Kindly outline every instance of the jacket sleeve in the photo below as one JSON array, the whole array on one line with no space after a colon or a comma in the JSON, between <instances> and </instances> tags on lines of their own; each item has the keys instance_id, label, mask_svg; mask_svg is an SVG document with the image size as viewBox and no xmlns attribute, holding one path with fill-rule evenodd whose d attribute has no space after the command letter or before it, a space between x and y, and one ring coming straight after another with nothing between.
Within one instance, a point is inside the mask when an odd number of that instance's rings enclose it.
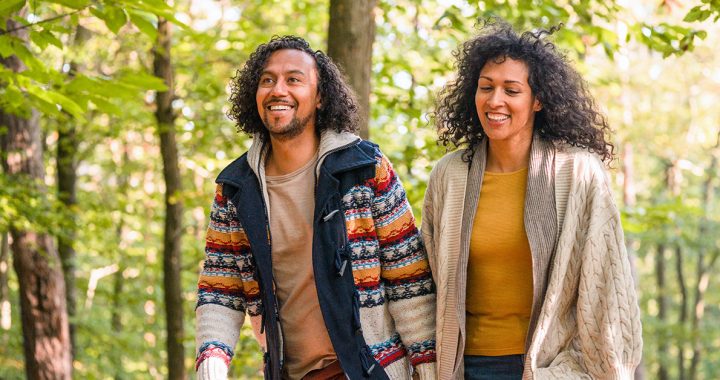
<instances>
[{"instance_id":1,"label":"jacket sleeve","mask_svg":"<svg viewBox=\"0 0 720 380\"><path fill-rule=\"evenodd\" d=\"M403 188L389 161L379 153L374 182L374 196L372 212L380 250L381 279L385 286L389 309L401 338L408 351L409 360L422 379L432 379L435 375L435 294L427 255L410 206Z\"/></svg>"},{"instance_id":2,"label":"jacket sleeve","mask_svg":"<svg viewBox=\"0 0 720 380\"><path fill-rule=\"evenodd\" d=\"M237 211L231 201L224 196L222 185L218 185L212 206L206 239L205 258L198 282L198 300L196 308L196 368L199 379L225 379L244 320L245 311L252 316L260 314L259 288L254 273L254 265L248 240L237 218Z\"/></svg>"},{"instance_id":3,"label":"jacket sleeve","mask_svg":"<svg viewBox=\"0 0 720 380\"><path fill-rule=\"evenodd\" d=\"M589 220L584 238L581 230L577 232L580 242L576 243L581 260L575 310L577 333L565 349L559 353L547 368L540 368L535 371L535 379L587 378L600 379L633 379L635 367L640 363L642 351L641 319L629 260L625 246L619 214L612 200L612 196L607 183L597 185L588 202Z\"/></svg>"}]
</instances>

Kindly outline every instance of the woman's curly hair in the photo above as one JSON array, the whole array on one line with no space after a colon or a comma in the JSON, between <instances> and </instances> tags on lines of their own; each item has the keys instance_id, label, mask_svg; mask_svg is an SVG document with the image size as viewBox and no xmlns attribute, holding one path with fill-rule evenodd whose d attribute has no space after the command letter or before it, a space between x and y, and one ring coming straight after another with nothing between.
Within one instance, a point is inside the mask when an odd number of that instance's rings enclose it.
<instances>
[{"instance_id":1,"label":"woman's curly hair","mask_svg":"<svg viewBox=\"0 0 720 380\"><path fill-rule=\"evenodd\" d=\"M318 93L321 100L321 105L316 114L315 124L318 135L322 130L330 128L338 132L346 131L353 132L357 131L359 119L357 103L354 94L346 83L342 74L333 61L324 52L312 50L308 42L298 36L273 36L268 43L260 45L251 55L243 67L238 70L230 85L231 93L229 99L231 107L227 114L230 119L236 122L237 130L250 134L260 133L267 142L270 135L258 113L256 102L256 92L263 69L271 54L276 51L284 49L292 49L304 52L311 56L316 63L318 75Z\"/></svg>"},{"instance_id":2,"label":"woman's curly hair","mask_svg":"<svg viewBox=\"0 0 720 380\"><path fill-rule=\"evenodd\" d=\"M475 104L475 98L480 72L488 61L499 62L509 58L527 63L529 75L528 81L532 92L542 104L542 109L535 114L534 130L543 138L555 142L563 142L573 146L584 148L601 156L604 162L612 161L614 145L605 139L610 130L606 118L599 110L582 77L571 65L566 56L558 51L553 43L546 41L543 36L556 32L559 27L518 35L508 23L499 19L485 20L478 36L464 43L454 54L457 59L458 74L456 79L450 83L440 92L435 114L440 143L446 147L450 145L476 147L485 137ZM472 156L472 150L465 160Z\"/></svg>"}]
</instances>

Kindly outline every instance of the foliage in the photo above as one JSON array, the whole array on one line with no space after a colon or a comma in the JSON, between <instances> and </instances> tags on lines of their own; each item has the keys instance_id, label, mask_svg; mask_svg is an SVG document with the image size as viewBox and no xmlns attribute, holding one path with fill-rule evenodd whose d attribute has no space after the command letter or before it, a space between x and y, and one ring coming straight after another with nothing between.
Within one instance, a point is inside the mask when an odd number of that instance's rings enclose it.
<instances>
[{"instance_id":1,"label":"foliage","mask_svg":"<svg viewBox=\"0 0 720 380\"><path fill-rule=\"evenodd\" d=\"M158 16L174 22L173 57L177 98L173 103L184 191L180 194L185 206L183 246L183 293L188 317L193 315L196 281L215 176L221 168L247 149L252 140L238 133L226 117L228 80L256 47L274 35L295 34L305 37L316 48L325 50L328 18L328 0L219 2L177 1L174 8L159 0L70 0L40 1L10 0L0 3L0 55L5 58L15 53L28 67L19 74L0 67L0 106L4 111L26 116L38 110L46 143L47 185L54 185L57 130L74 124L80 136L78 171L78 204L74 210L65 209L54 194L44 198L34 193L34 183L11 182L0 172L0 232L16 225L61 236L73 226L79 226L75 247L78 253L78 346L74 365L77 378L160 378L166 376L161 261L163 219L162 170L152 106L154 92L165 88L150 72ZM390 158L403 181L416 216L420 217L424 190L432 165L446 152L436 142L432 111L437 92L453 75L453 49L474 33L478 18L496 15L506 18L520 29L548 28L563 22L564 26L553 39L577 62L617 130L618 149L633 143L638 202L623 207L623 220L633 252L637 252L645 330L647 378L652 378L660 364L668 367L673 378L678 374L674 353L683 346L688 356L695 336L703 349L701 378L720 377L718 346L720 331L710 322L719 319L720 292L710 287L706 294L704 322L695 331L689 324L678 324L679 285L670 275L667 288L673 309L665 321L658 318L654 251L659 243L683 248L682 270L690 286L697 283L695 269L703 253L709 255L718 244L717 199L705 204L704 181L711 172L709 157L717 130L718 57L714 51L718 41L716 20L720 12L717 0L703 0L688 9L657 8L653 1L631 6L623 2L524 0L467 2L463 1L389 0L379 2L376 9L377 35L374 47L371 104L371 137ZM13 302L12 329L0 334L0 379L23 378L19 306ZM235 378L258 378L261 356L248 326L243 330L231 371ZM681 168L680 195L668 192L665 172L670 162ZM26 26L28 45L8 31L4 21L10 18ZM89 29L91 37L76 45L78 27ZM195 352L191 326L185 341L187 353ZM9 278L12 297L17 295L17 278ZM669 353L658 352L662 341L670 345ZM194 359L189 353L185 363L191 369ZM24 6L29 12L21 18L17 13ZM667 252L668 267L675 259Z\"/></svg>"}]
</instances>

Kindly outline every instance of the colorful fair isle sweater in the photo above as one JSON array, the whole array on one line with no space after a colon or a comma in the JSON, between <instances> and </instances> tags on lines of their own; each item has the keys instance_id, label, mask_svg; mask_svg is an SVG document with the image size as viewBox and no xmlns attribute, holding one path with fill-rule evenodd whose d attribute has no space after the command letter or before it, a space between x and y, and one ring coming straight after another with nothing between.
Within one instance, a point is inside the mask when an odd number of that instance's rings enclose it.
<instances>
[{"instance_id":1,"label":"colorful fair isle sweater","mask_svg":"<svg viewBox=\"0 0 720 380\"><path fill-rule=\"evenodd\" d=\"M410 379L410 364L421 379L433 379L435 375L435 294L427 256L403 187L387 158L375 148L375 177L349 189L342 197L341 205L351 256L351 265L359 308L363 336L373 356L391 379ZM196 314L197 320L197 359L198 379L221 378L225 376L246 312L252 316L258 316L264 311L250 242L237 216L237 206L223 194L223 185L219 184L216 189L207 236L205 261L199 278ZM353 134L323 133L320 146L320 166L327 155L353 142ZM254 146L248 153L251 167L263 167L261 150ZM263 179L264 173L255 171L257 176Z\"/></svg>"}]
</instances>

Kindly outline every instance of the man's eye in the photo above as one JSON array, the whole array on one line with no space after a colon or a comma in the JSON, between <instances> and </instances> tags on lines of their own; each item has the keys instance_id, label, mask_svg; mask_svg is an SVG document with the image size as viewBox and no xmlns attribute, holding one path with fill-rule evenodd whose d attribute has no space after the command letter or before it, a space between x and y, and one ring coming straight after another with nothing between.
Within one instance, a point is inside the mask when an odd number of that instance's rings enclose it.
<instances>
[{"instance_id":1,"label":"man's eye","mask_svg":"<svg viewBox=\"0 0 720 380\"><path fill-rule=\"evenodd\" d=\"M301 81L297 78L294 78L292 77L288 79L289 82L294 83L300 82Z\"/></svg>"}]
</instances>

